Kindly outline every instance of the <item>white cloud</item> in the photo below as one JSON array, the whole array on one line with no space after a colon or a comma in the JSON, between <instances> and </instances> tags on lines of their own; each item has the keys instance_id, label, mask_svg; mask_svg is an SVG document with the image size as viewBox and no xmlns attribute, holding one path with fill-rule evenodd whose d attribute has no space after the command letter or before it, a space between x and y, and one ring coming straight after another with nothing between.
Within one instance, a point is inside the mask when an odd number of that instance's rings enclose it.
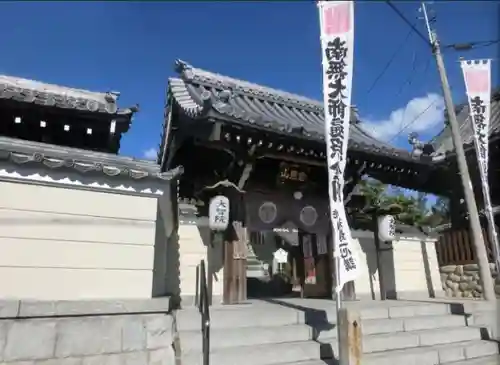
<instances>
[{"instance_id":1,"label":"white cloud","mask_svg":"<svg viewBox=\"0 0 500 365\"><path fill-rule=\"evenodd\" d=\"M148 159L149 160L156 160L157 158L157 150L154 148L150 148L146 150L145 150L143 154L144 158Z\"/></svg>"},{"instance_id":2,"label":"white cloud","mask_svg":"<svg viewBox=\"0 0 500 365\"><path fill-rule=\"evenodd\" d=\"M442 127L445 106L442 96L434 93L430 93L425 96L415 98L409 101L406 106L392 111L388 118L379 120L368 118L361 118L363 129L375 137L384 141L388 141L400 134L399 136L406 137L409 133L414 132L427 135L426 137L431 137L429 135L439 131Z\"/></svg>"}]
</instances>

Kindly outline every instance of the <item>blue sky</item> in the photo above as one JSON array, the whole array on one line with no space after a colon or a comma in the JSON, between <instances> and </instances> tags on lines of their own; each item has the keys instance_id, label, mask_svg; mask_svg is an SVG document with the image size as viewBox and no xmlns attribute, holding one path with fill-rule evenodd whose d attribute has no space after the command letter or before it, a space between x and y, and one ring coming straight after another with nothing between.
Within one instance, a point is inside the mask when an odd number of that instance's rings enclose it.
<instances>
[{"instance_id":1,"label":"blue sky","mask_svg":"<svg viewBox=\"0 0 500 365\"><path fill-rule=\"evenodd\" d=\"M139 103L141 107L128 134L123 140L121 153L143 158L145 151L157 146L160 139L165 91L168 76L174 76L173 65L175 59L182 58L197 67L285 90L321 100L321 68L318 17L315 2L303 0L291 2L96 2L1 2L0 47L3 51L0 63L0 73L97 91L117 90L121 92L120 105L124 107ZM355 63L353 103L357 105L367 128L377 135L402 147L407 147L407 134L414 130L420 132L422 140L432 137L442 126L442 101L435 64L425 43L414 34L405 40L410 28L383 2L356 2L355 31ZM438 2L431 6L437 14L436 28L443 44L499 39L499 2ZM457 60L462 55L467 58L495 57L493 78L498 79L498 46L494 46L464 53L449 52L444 55L456 103L464 101L463 79ZM400 2L395 5L411 20L417 20L419 3L415 2ZM372 91L368 90L394 52L404 41L404 46L387 72ZM397 132L433 101L433 107L398 137ZM423 22L419 21L416 27L426 34Z\"/></svg>"}]
</instances>

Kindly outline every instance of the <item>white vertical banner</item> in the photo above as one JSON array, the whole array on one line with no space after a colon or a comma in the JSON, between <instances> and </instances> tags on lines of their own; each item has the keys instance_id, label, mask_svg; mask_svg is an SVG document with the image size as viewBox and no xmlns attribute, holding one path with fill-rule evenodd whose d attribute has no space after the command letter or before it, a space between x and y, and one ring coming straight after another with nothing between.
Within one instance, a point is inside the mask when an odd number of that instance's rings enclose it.
<instances>
[{"instance_id":1,"label":"white vertical banner","mask_svg":"<svg viewBox=\"0 0 500 365\"><path fill-rule=\"evenodd\" d=\"M346 165L350 123L353 67L354 25L354 1L318 1L320 21L323 74L323 87L325 118L325 135L329 182L330 212L332 227L333 251L337 266L337 275L336 292L339 293L347 282L353 281L358 275L359 271L358 258L352 246L352 239L346 216L343 198L344 174Z\"/></svg>"},{"instance_id":2,"label":"white vertical banner","mask_svg":"<svg viewBox=\"0 0 500 365\"><path fill-rule=\"evenodd\" d=\"M498 269L500 264L499 251L499 245L491 202L488 177L489 145L489 133L491 110L491 60L478 60L472 61L460 60L464 77L469 106L470 119L473 127L475 147L482 187L485 211L488 222L490 240L493 250L497 267Z\"/></svg>"}]
</instances>

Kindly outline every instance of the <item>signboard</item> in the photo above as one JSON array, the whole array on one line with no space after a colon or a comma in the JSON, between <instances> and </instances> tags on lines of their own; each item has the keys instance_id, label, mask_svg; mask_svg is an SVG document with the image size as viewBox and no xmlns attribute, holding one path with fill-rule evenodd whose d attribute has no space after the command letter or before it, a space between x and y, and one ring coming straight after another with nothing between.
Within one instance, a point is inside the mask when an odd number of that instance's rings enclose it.
<instances>
[{"instance_id":1,"label":"signboard","mask_svg":"<svg viewBox=\"0 0 500 365\"><path fill-rule=\"evenodd\" d=\"M317 245L317 251L318 255L324 255L328 253L328 248L327 243L326 236L321 234L317 234L319 235L316 235Z\"/></svg>"},{"instance_id":2,"label":"signboard","mask_svg":"<svg viewBox=\"0 0 500 365\"><path fill-rule=\"evenodd\" d=\"M321 42L323 74L323 88L325 119L325 134L329 185L330 211L332 230L334 256L336 260L336 293L340 292L346 283L355 280L359 273L358 259L352 245L352 239L345 212L343 192L350 126L354 47L354 1L320 1L318 4L320 19Z\"/></svg>"},{"instance_id":3,"label":"signboard","mask_svg":"<svg viewBox=\"0 0 500 365\"><path fill-rule=\"evenodd\" d=\"M311 236L308 234L303 234L302 237L302 244L303 254L305 258L312 257L314 256L313 251L313 247L311 239Z\"/></svg>"},{"instance_id":4,"label":"signboard","mask_svg":"<svg viewBox=\"0 0 500 365\"><path fill-rule=\"evenodd\" d=\"M314 257L304 258L305 274L306 272L305 279L305 284L312 284L312 285L316 284L316 268L315 261Z\"/></svg>"},{"instance_id":5,"label":"signboard","mask_svg":"<svg viewBox=\"0 0 500 365\"><path fill-rule=\"evenodd\" d=\"M281 248L276 251L275 251L273 255L277 263L282 264L287 263L288 261L288 252L282 248Z\"/></svg>"},{"instance_id":6,"label":"signboard","mask_svg":"<svg viewBox=\"0 0 500 365\"><path fill-rule=\"evenodd\" d=\"M480 175L484 201L484 206L489 228L489 234L493 249L496 263L498 269L500 265L499 246L489 188L488 174L489 152L489 136L491 112L491 60L481 60L471 61L461 60L461 67L463 72L469 105L469 112L474 134L474 140L476 153Z\"/></svg>"},{"instance_id":7,"label":"signboard","mask_svg":"<svg viewBox=\"0 0 500 365\"><path fill-rule=\"evenodd\" d=\"M209 206L209 229L217 231L223 231L227 229L229 222L229 216L230 210L229 199L224 196L221 195L213 197L210 201Z\"/></svg>"},{"instance_id":8,"label":"signboard","mask_svg":"<svg viewBox=\"0 0 500 365\"><path fill-rule=\"evenodd\" d=\"M308 181L308 177L306 168L296 165L284 162L280 164L279 178L281 181L304 182Z\"/></svg>"}]
</instances>

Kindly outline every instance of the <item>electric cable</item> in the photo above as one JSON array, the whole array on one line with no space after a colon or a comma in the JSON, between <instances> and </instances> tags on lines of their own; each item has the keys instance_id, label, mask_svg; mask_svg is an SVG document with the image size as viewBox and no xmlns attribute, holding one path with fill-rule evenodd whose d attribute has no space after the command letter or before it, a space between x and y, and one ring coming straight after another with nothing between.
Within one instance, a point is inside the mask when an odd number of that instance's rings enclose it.
<instances>
[{"instance_id":1,"label":"electric cable","mask_svg":"<svg viewBox=\"0 0 500 365\"><path fill-rule=\"evenodd\" d=\"M391 8L417 35L432 49L433 49L433 45L430 43L429 39L420 32L416 27L416 26L411 23L401 12L392 2L387 0L386 2Z\"/></svg>"},{"instance_id":2,"label":"electric cable","mask_svg":"<svg viewBox=\"0 0 500 365\"><path fill-rule=\"evenodd\" d=\"M367 97L375 87L379 81L389 68L399 53L407 43L408 39L412 35L413 31L411 29L406 36L404 40L395 51L384 67L378 75L374 80L367 92L366 95Z\"/></svg>"},{"instance_id":3,"label":"electric cable","mask_svg":"<svg viewBox=\"0 0 500 365\"><path fill-rule=\"evenodd\" d=\"M399 97L402 93L403 89L405 85L411 85L416 74L415 69L415 64L413 64L412 71L410 75L401 86L398 92L396 97ZM430 64L431 58L428 58L423 70L421 78L421 80L423 80L425 75L426 75ZM408 104L407 104L404 109L401 120L398 127L402 128L403 122L404 122L406 113L408 108Z\"/></svg>"},{"instance_id":4,"label":"electric cable","mask_svg":"<svg viewBox=\"0 0 500 365\"><path fill-rule=\"evenodd\" d=\"M441 99L436 99L432 102L410 122L405 124L396 135L393 136L388 142L388 143L392 142L395 138L399 137L404 131L410 127L423 115L433 106Z\"/></svg>"},{"instance_id":5,"label":"electric cable","mask_svg":"<svg viewBox=\"0 0 500 365\"><path fill-rule=\"evenodd\" d=\"M463 43L457 43L446 45L442 47L443 50L447 50L452 49L457 51L461 51L475 49L488 47L496 44L500 43L500 39L496 39L498 40L480 41L471 42Z\"/></svg>"}]
</instances>

